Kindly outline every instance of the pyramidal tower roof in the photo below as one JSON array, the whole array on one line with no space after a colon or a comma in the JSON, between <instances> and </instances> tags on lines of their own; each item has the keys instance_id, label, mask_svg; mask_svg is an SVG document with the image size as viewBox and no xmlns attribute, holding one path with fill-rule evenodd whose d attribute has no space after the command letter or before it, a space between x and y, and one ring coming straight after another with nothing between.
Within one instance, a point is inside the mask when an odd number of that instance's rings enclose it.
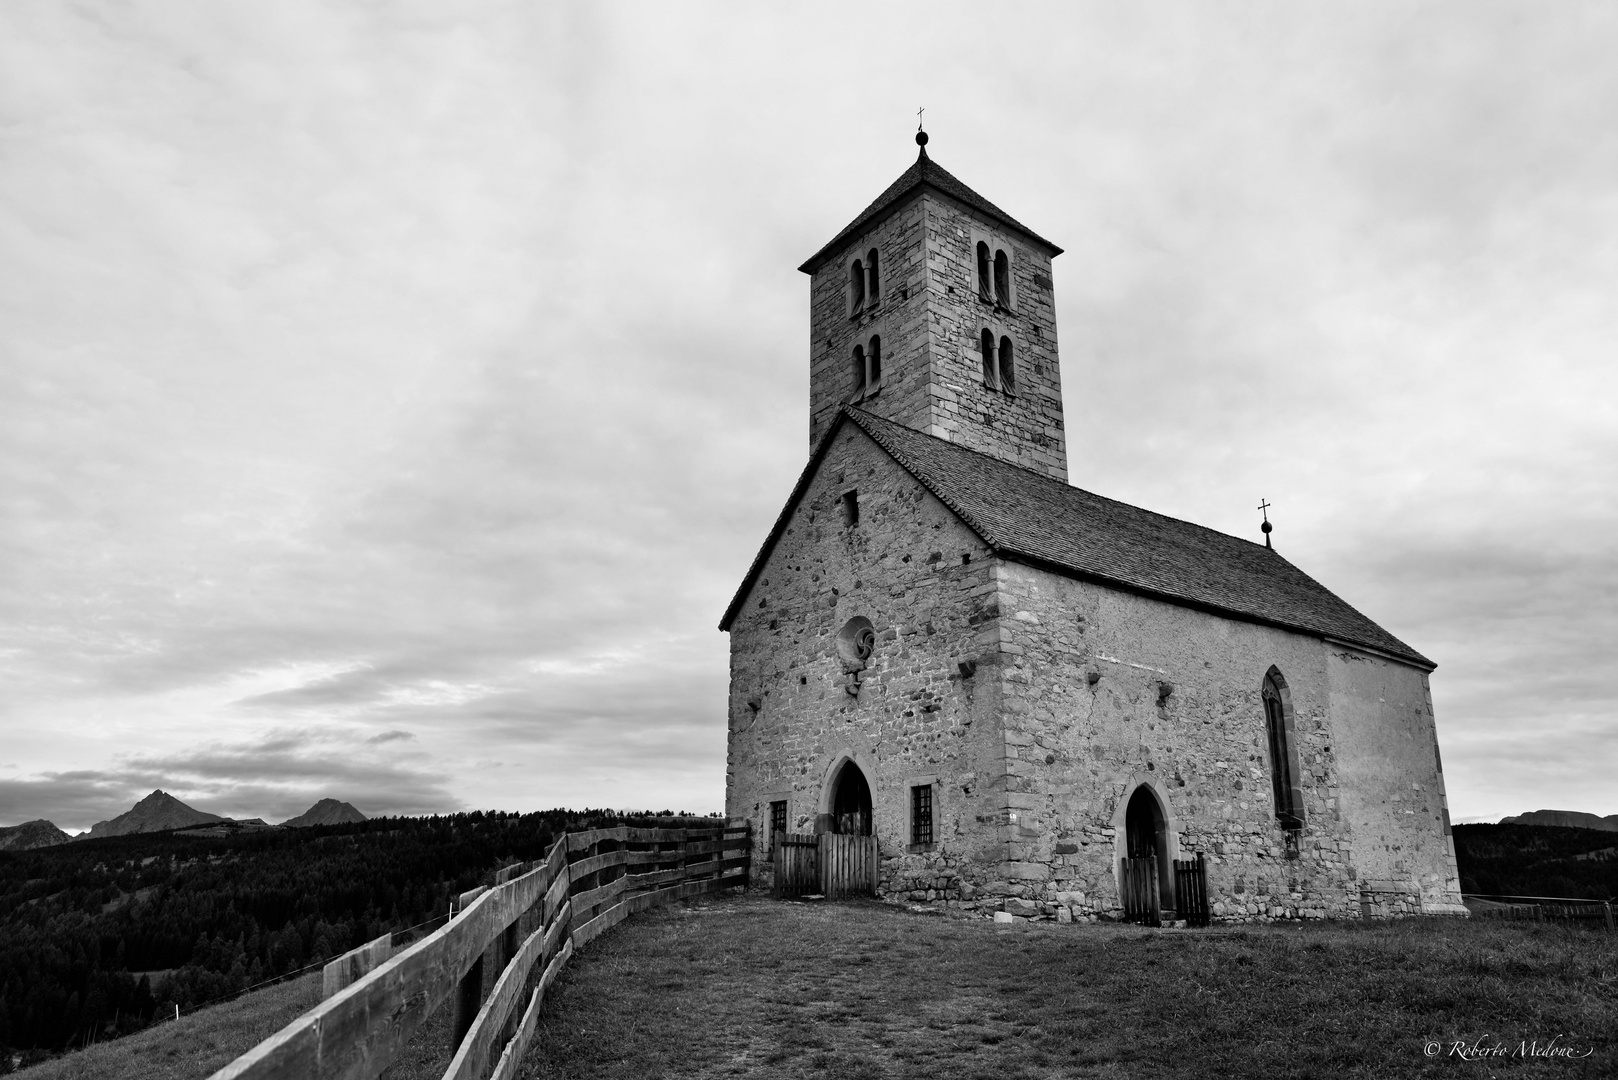
<instances>
[{"instance_id":1,"label":"pyramidal tower roof","mask_svg":"<svg viewBox=\"0 0 1618 1080\"><path fill-rule=\"evenodd\" d=\"M831 258L853 237L901 207L913 193L923 189L930 189L964 204L1015 230L1048 249L1050 256L1061 254L1062 249L1035 233L973 190L931 159L926 150L925 134L918 134L919 152L916 162L912 165L847 226L803 264L798 269L811 275Z\"/></svg>"}]
</instances>

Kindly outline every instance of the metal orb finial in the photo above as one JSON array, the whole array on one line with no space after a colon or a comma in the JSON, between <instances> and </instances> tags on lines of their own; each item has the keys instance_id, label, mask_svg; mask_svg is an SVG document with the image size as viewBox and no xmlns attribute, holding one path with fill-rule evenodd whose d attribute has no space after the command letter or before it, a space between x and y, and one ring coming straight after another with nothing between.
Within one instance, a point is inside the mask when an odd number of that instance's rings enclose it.
<instances>
[{"instance_id":1,"label":"metal orb finial","mask_svg":"<svg viewBox=\"0 0 1618 1080\"><path fill-rule=\"evenodd\" d=\"M918 146L925 147L929 140L928 134L924 131L918 131L915 136L915 140Z\"/></svg>"}]
</instances>

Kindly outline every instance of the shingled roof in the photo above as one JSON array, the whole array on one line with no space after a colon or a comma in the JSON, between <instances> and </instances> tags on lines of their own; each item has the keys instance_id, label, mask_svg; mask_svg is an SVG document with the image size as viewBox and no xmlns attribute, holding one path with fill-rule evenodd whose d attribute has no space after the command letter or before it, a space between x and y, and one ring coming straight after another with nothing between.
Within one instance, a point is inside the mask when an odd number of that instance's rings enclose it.
<instances>
[{"instance_id":1,"label":"shingled roof","mask_svg":"<svg viewBox=\"0 0 1618 1080\"><path fill-rule=\"evenodd\" d=\"M923 188L929 188L952 198L1018 231L1030 239L1048 248L1051 256L1060 254L1062 249L1041 237L978 194L932 160L922 145L916 162L845 228L800 267L800 271L812 274L831 258L853 237L900 207L911 193Z\"/></svg>"},{"instance_id":2,"label":"shingled roof","mask_svg":"<svg viewBox=\"0 0 1618 1080\"><path fill-rule=\"evenodd\" d=\"M823 439L719 626L727 631L830 444L844 423L852 423L864 431L998 554L1064 574L1210 612L1346 642L1431 670L1436 665L1370 620L1271 549L1217 531L1118 502L846 405Z\"/></svg>"}]
</instances>

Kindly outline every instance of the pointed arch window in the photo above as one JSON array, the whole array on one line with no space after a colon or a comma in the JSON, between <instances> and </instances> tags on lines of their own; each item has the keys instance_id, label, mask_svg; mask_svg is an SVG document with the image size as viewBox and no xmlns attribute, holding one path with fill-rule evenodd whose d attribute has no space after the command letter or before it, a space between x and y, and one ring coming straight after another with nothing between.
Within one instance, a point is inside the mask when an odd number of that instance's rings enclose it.
<instances>
[{"instance_id":1,"label":"pointed arch window","mask_svg":"<svg viewBox=\"0 0 1618 1080\"><path fill-rule=\"evenodd\" d=\"M1272 790L1277 820L1288 830L1301 829L1304 823L1304 806L1298 783L1298 772L1294 725L1285 681L1278 670L1272 667L1265 677L1261 690L1272 777Z\"/></svg>"}]
</instances>

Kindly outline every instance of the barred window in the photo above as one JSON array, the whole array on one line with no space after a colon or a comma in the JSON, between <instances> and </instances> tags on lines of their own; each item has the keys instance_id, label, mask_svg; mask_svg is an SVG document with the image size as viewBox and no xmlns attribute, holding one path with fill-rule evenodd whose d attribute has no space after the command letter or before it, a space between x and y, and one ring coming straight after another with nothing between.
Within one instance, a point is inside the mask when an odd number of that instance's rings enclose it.
<instances>
[{"instance_id":1,"label":"barred window","mask_svg":"<svg viewBox=\"0 0 1618 1080\"><path fill-rule=\"evenodd\" d=\"M932 785L919 785L911 788L911 844L916 845L930 845L934 842L933 791Z\"/></svg>"},{"instance_id":2,"label":"barred window","mask_svg":"<svg viewBox=\"0 0 1618 1080\"><path fill-rule=\"evenodd\" d=\"M779 834L786 832L787 826L787 802L783 800L770 802L770 850L773 858L775 846Z\"/></svg>"}]
</instances>

